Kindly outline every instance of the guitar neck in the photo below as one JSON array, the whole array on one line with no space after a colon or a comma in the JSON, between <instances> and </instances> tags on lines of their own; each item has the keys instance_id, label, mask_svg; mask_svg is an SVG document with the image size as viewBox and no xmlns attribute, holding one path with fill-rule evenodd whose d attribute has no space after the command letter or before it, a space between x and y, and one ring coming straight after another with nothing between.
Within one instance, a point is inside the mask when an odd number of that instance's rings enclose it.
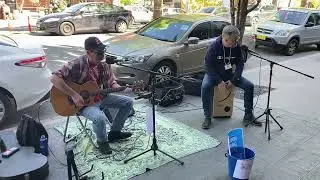
<instances>
[{"instance_id":1,"label":"guitar neck","mask_svg":"<svg viewBox=\"0 0 320 180\"><path fill-rule=\"evenodd\" d=\"M109 94L109 93L122 91L126 89L126 86L120 86L122 87L114 88L109 88L101 90L99 90L95 92L90 93L91 96L94 96L98 94L105 95Z\"/></svg>"}]
</instances>

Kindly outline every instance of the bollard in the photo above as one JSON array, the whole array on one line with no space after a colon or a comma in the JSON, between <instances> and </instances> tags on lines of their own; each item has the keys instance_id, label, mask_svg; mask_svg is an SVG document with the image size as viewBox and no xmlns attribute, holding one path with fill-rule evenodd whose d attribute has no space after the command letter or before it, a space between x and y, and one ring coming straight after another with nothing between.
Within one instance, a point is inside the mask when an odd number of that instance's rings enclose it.
<instances>
[{"instance_id":1,"label":"bollard","mask_svg":"<svg viewBox=\"0 0 320 180\"><path fill-rule=\"evenodd\" d=\"M9 19L8 21L8 28L7 28L9 32L12 32L13 29L11 23Z\"/></svg>"},{"instance_id":2,"label":"bollard","mask_svg":"<svg viewBox=\"0 0 320 180\"><path fill-rule=\"evenodd\" d=\"M28 30L31 34L32 31L32 28L30 22L30 17L28 15Z\"/></svg>"}]
</instances>

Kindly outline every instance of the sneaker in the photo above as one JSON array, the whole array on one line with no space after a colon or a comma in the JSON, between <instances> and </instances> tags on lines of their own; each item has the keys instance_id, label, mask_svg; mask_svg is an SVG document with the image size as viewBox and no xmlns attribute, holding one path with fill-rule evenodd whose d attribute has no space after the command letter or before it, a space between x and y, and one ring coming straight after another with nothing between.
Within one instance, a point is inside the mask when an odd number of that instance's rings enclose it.
<instances>
[{"instance_id":1,"label":"sneaker","mask_svg":"<svg viewBox=\"0 0 320 180\"><path fill-rule=\"evenodd\" d=\"M112 151L108 142L106 141L101 142L97 141L98 147L99 147L99 151L103 154L112 154Z\"/></svg>"},{"instance_id":2,"label":"sneaker","mask_svg":"<svg viewBox=\"0 0 320 180\"><path fill-rule=\"evenodd\" d=\"M112 131L111 130L108 134L108 141L111 142L112 142L120 140L126 139L132 136L132 133L128 132Z\"/></svg>"},{"instance_id":3,"label":"sneaker","mask_svg":"<svg viewBox=\"0 0 320 180\"><path fill-rule=\"evenodd\" d=\"M254 117L253 113L246 113L244 117L243 122L245 124L251 124L255 126L261 127L262 125L262 123L256 120L255 119L255 115Z\"/></svg>"},{"instance_id":4,"label":"sneaker","mask_svg":"<svg viewBox=\"0 0 320 180\"><path fill-rule=\"evenodd\" d=\"M202 128L205 129L209 129L211 125L211 118L205 118L204 122L202 124Z\"/></svg>"}]
</instances>

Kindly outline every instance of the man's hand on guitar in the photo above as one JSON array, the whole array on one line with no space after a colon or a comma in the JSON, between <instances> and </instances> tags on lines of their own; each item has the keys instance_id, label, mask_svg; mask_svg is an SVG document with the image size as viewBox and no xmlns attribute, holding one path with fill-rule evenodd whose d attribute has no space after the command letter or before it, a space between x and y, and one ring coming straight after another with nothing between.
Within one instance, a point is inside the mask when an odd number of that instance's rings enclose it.
<instances>
[{"instance_id":1,"label":"man's hand on guitar","mask_svg":"<svg viewBox=\"0 0 320 180\"><path fill-rule=\"evenodd\" d=\"M74 104L78 107L82 107L84 105L84 101L81 95L77 93L76 93L72 96L71 97L72 99Z\"/></svg>"},{"instance_id":2,"label":"man's hand on guitar","mask_svg":"<svg viewBox=\"0 0 320 180\"><path fill-rule=\"evenodd\" d=\"M132 92L132 88L130 88L130 87L127 83L126 85L126 90L125 88L124 93L127 93Z\"/></svg>"}]
</instances>

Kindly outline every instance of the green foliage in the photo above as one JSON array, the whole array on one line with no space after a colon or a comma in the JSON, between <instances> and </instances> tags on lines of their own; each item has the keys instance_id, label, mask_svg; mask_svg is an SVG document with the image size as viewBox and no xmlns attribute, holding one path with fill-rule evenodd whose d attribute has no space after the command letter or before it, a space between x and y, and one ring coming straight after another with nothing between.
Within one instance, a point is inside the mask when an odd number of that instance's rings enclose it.
<instances>
[{"instance_id":1,"label":"green foliage","mask_svg":"<svg viewBox=\"0 0 320 180\"><path fill-rule=\"evenodd\" d=\"M50 3L50 5L51 3L53 7L52 8L52 12L62 12L67 6L69 2L69 0L51 0Z\"/></svg>"},{"instance_id":2,"label":"green foliage","mask_svg":"<svg viewBox=\"0 0 320 180\"><path fill-rule=\"evenodd\" d=\"M199 11L201 8L211 6L222 6L222 1L220 0L194 0L196 1L192 1L191 8L193 12Z\"/></svg>"},{"instance_id":3,"label":"green foliage","mask_svg":"<svg viewBox=\"0 0 320 180\"><path fill-rule=\"evenodd\" d=\"M120 3L125 6L129 5L138 4L140 2L141 4L141 0L140 1L138 0L120 0Z\"/></svg>"}]
</instances>

